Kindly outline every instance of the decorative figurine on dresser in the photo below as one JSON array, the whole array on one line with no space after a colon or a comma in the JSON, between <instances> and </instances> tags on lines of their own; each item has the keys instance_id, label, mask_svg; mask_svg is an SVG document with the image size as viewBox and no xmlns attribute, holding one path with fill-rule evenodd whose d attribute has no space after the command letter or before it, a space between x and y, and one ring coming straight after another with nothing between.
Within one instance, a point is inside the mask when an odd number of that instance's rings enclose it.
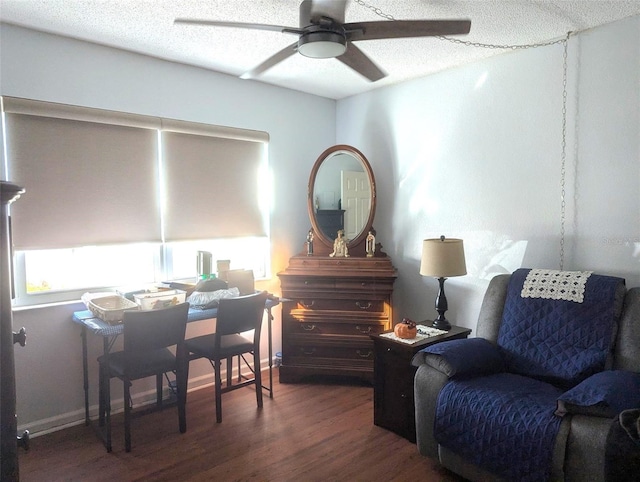
<instances>
[{"instance_id":1,"label":"decorative figurine on dresser","mask_svg":"<svg viewBox=\"0 0 640 482\"><path fill-rule=\"evenodd\" d=\"M307 255L312 257L313 253L313 240L314 238L313 229L308 230L307 241Z\"/></svg>"},{"instance_id":2,"label":"decorative figurine on dresser","mask_svg":"<svg viewBox=\"0 0 640 482\"><path fill-rule=\"evenodd\" d=\"M348 250L348 245L347 247L348 240L344 238L344 230L341 229L337 231L337 236L334 241L333 248L333 252L328 255L331 257L349 257Z\"/></svg>"},{"instance_id":3,"label":"decorative figurine on dresser","mask_svg":"<svg viewBox=\"0 0 640 482\"><path fill-rule=\"evenodd\" d=\"M376 234L374 229L370 229L366 238L366 256L369 257L373 257L375 254L375 234Z\"/></svg>"},{"instance_id":4,"label":"decorative figurine on dresser","mask_svg":"<svg viewBox=\"0 0 640 482\"><path fill-rule=\"evenodd\" d=\"M360 151L348 145L336 145L324 151L314 164L309 180L308 207L313 236L313 250L309 252L307 239L302 253L291 258L288 267L279 273L283 300L282 317L282 363L280 367L280 381L285 383L298 381L305 377L317 375L337 375L355 377L372 382L374 362L373 342L369 336L392 329L392 291L397 274L390 259L375 242L373 225L376 203L376 184L370 164ZM324 231L317 218L316 199L328 200L337 199L344 212L343 225L337 234Z\"/></svg>"}]
</instances>

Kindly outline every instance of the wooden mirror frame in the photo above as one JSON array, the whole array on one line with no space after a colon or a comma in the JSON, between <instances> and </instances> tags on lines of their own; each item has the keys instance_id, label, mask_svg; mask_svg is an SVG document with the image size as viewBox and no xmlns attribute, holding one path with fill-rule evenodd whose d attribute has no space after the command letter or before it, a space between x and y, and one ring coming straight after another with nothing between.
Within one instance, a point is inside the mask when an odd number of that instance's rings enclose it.
<instances>
[{"instance_id":1,"label":"wooden mirror frame","mask_svg":"<svg viewBox=\"0 0 640 482\"><path fill-rule=\"evenodd\" d=\"M348 145L341 144L333 146L327 149L318 157L311 171L308 187L308 212L314 235L314 243L319 242L327 249L329 253L333 251L333 247L334 239L328 238L320 228L315 214L314 197L314 190L316 178L319 170L324 161L338 154L348 154L352 156L360 162L369 179L371 198L371 205L368 218L359 235L348 243L349 254L353 256L365 256L365 243L368 233L372 228L376 207L376 185L374 175L371 167L365 156L357 149ZM324 254L324 249L317 253L318 254Z\"/></svg>"}]
</instances>

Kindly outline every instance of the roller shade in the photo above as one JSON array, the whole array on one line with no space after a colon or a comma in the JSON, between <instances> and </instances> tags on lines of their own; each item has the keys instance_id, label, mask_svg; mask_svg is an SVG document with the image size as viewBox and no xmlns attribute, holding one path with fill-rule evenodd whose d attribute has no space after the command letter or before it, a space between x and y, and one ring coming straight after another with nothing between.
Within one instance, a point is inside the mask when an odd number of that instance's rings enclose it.
<instances>
[{"instance_id":1,"label":"roller shade","mask_svg":"<svg viewBox=\"0 0 640 482\"><path fill-rule=\"evenodd\" d=\"M9 179L27 189L20 202L12 206L12 218L14 247L19 250L63 248L90 245L161 241L158 195L157 132L152 118L117 113L20 99L3 98L6 121L6 139Z\"/></svg>"},{"instance_id":2,"label":"roller shade","mask_svg":"<svg viewBox=\"0 0 640 482\"><path fill-rule=\"evenodd\" d=\"M186 123L164 121L162 129L162 158L166 204L164 215L165 242L215 238L255 236L262 236L266 234L263 215L260 209L259 188L261 170L266 159L267 133L261 132Z\"/></svg>"},{"instance_id":3,"label":"roller shade","mask_svg":"<svg viewBox=\"0 0 640 482\"><path fill-rule=\"evenodd\" d=\"M191 240L266 235L266 215L261 211L260 194L261 170L266 166L268 134L264 132L233 128L8 97L2 97L5 115L8 174L11 181L25 187L27 192L13 208L14 245L17 250L65 248L90 245Z\"/></svg>"}]
</instances>

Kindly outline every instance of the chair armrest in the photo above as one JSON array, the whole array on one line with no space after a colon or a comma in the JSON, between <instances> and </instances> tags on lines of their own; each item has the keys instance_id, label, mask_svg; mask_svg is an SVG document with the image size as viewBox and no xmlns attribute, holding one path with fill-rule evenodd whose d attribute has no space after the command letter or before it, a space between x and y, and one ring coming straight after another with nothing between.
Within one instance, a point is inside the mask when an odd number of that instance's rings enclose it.
<instances>
[{"instance_id":1,"label":"chair armrest","mask_svg":"<svg viewBox=\"0 0 640 482\"><path fill-rule=\"evenodd\" d=\"M557 401L556 415L563 416L568 413L612 418L622 411L640 407L640 373L620 370L607 370L593 375L560 396Z\"/></svg>"},{"instance_id":2,"label":"chair armrest","mask_svg":"<svg viewBox=\"0 0 640 482\"><path fill-rule=\"evenodd\" d=\"M482 338L471 338L442 342L428 347L415 354L412 360L412 366L428 365L444 374L449 378L466 378L502 372L505 368L503 359L499 349L490 342Z\"/></svg>"},{"instance_id":3,"label":"chair armrest","mask_svg":"<svg viewBox=\"0 0 640 482\"><path fill-rule=\"evenodd\" d=\"M438 397L441 390L453 377L470 377L503 371L504 366L499 350L490 342L482 338L453 340L432 345L415 354L412 360L412 365L418 367L414 379L414 390L416 435L418 450L423 455L438 459L438 444L434 437L433 430Z\"/></svg>"},{"instance_id":4,"label":"chair armrest","mask_svg":"<svg viewBox=\"0 0 640 482\"><path fill-rule=\"evenodd\" d=\"M437 460L438 458L438 444L434 437L433 431L438 397L441 390L449 381L448 377L443 373L433 368L426 364L423 364L418 367L414 377L414 395L416 440L419 453Z\"/></svg>"}]
</instances>

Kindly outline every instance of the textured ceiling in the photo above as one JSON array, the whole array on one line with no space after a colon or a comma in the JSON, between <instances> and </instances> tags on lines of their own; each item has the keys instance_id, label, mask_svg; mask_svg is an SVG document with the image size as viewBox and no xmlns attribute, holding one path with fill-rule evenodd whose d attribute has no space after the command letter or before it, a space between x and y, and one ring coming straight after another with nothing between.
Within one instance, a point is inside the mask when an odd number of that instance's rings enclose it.
<instances>
[{"instance_id":1,"label":"textured ceiling","mask_svg":"<svg viewBox=\"0 0 640 482\"><path fill-rule=\"evenodd\" d=\"M173 24L177 17L270 24L298 27L299 0L0 0L0 21L106 45L238 76L252 68L296 40L294 35L276 32ZM519 45L545 42L562 38L569 32L581 31L635 15L640 15L640 0L540 0L365 0L349 0L345 22L431 19L471 19L471 33L456 38L469 42L496 45ZM356 44L389 74L373 84L335 59L308 59L297 53L261 75L259 81L335 99L342 98L394 83L426 75L501 53L509 50L463 45L436 38L361 41ZM376 9L389 17L384 18L377 14Z\"/></svg>"}]
</instances>

